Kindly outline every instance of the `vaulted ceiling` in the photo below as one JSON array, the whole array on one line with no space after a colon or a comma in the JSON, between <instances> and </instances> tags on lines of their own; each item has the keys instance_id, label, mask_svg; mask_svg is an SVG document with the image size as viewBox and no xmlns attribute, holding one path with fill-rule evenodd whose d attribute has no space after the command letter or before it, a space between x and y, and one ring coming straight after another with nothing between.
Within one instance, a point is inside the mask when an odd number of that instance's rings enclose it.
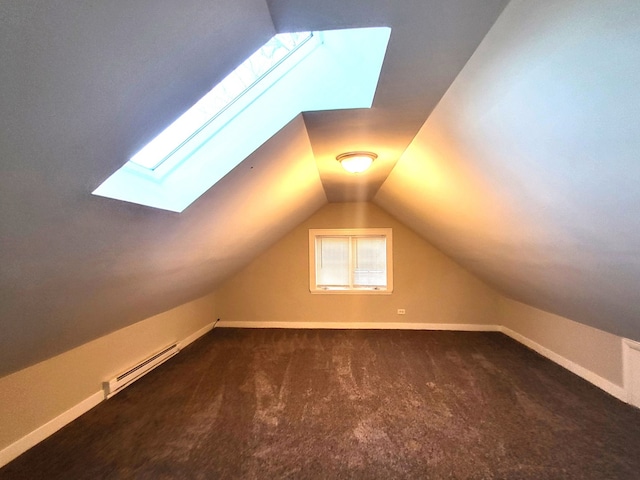
<instances>
[{"instance_id":1,"label":"vaulted ceiling","mask_svg":"<svg viewBox=\"0 0 640 480\"><path fill-rule=\"evenodd\" d=\"M0 327L0 376L215 290L217 285L327 202L372 200L508 297L623 336L640 339L640 156L640 4L634 0L600 1L431 0L394 2L387 0L187 0L180 2L73 1L45 2L25 0L0 7ZM276 32L387 25L393 29L372 109L302 113L180 215L94 196L89 193L141 147ZM335 155L360 148L380 154L369 174L353 178L340 172Z\"/></svg>"}]
</instances>

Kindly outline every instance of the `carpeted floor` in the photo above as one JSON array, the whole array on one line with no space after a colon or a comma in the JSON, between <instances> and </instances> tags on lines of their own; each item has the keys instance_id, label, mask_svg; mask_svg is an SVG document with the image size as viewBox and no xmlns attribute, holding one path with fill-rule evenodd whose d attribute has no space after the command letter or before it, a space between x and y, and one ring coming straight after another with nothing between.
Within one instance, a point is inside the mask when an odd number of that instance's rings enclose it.
<instances>
[{"instance_id":1,"label":"carpeted floor","mask_svg":"<svg viewBox=\"0 0 640 480\"><path fill-rule=\"evenodd\" d=\"M640 479L640 411L623 403L499 333L393 331L260 330L217 329L110 400L103 403L0 470L1 479L135 479L294 478L615 479Z\"/></svg>"}]
</instances>

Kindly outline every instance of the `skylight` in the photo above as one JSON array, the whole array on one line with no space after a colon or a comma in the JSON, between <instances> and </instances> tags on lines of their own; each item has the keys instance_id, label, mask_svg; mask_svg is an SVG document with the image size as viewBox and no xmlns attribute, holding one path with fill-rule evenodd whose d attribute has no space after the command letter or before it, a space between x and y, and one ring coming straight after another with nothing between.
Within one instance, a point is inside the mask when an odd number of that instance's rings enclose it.
<instances>
[{"instance_id":1,"label":"skylight","mask_svg":"<svg viewBox=\"0 0 640 480\"><path fill-rule=\"evenodd\" d=\"M176 151L230 105L252 89L257 94L268 88L270 82L262 81L271 72L271 83L277 80L273 71L276 66L288 59L295 50L313 37L310 32L277 34L247 59L188 110L130 159L130 162L147 169L154 170L173 155Z\"/></svg>"},{"instance_id":2,"label":"skylight","mask_svg":"<svg viewBox=\"0 0 640 480\"><path fill-rule=\"evenodd\" d=\"M390 33L389 27L378 27L317 32L303 32L276 35L252 55L220 83L133 156L97 188L92 194L177 212L181 212L299 114L308 111L371 108Z\"/></svg>"}]
</instances>

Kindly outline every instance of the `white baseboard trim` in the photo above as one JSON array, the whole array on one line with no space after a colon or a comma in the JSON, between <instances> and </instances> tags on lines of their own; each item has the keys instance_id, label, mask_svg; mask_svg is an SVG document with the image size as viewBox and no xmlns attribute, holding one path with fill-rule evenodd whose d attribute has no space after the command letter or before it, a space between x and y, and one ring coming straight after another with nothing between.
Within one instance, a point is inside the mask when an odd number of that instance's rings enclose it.
<instances>
[{"instance_id":1,"label":"white baseboard trim","mask_svg":"<svg viewBox=\"0 0 640 480\"><path fill-rule=\"evenodd\" d=\"M212 322L178 343L181 349L185 347L210 331L215 328L257 328L306 329L377 329L400 330L477 331L501 332L518 342L530 348L624 402L628 402L626 389L603 378L591 371L560 355L524 336L506 327L497 325L463 324L405 323L387 322L383 323L353 322L280 322L219 321ZM23 453L103 401L104 397L104 390L100 390L71 408L0 451L0 468Z\"/></svg>"},{"instance_id":2,"label":"white baseboard trim","mask_svg":"<svg viewBox=\"0 0 640 480\"><path fill-rule=\"evenodd\" d=\"M539 344L532 340L506 327L499 327L501 332L545 357L584 379L622 401L627 403L627 393L624 388L609 381L601 377L595 373Z\"/></svg>"},{"instance_id":3,"label":"white baseboard trim","mask_svg":"<svg viewBox=\"0 0 640 480\"><path fill-rule=\"evenodd\" d=\"M180 350L181 350L213 329L216 323L215 321L208 324L204 327L194 333L181 341L178 342L178 346Z\"/></svg>"},{"instance_id":4,"label":"white baseboard trim","mask_svg":"<svg viewBox=\"0 0 640 480\"><path fill-rule=\"evenodd\" d=\"M104 393L102 389L97 392L28 434L12 444L0 451L0 467L4 466L12 460L48 437L97 405L104 400Z\"/></svg>"},{"instance_id":5,"label":"white baseboard trim","mask_svg":"<svg viewBox=\"0 0 640 480\"><path fill-rule=\"evenodd\" d=\"M637 380L640 379L640 366L637 361L640 360L640 343L626 338L622 338L623 356L623 375L625 390L627 394L627 402L635 407L640 408L640 382Z\"/></svg>"},{"instance_id":6,"label":"white baseboard trim","mask_svg":"<svg viewBox=\"0 0 640 480\"><path fill-rule=\"evenodd\" d=\"M372 330L376 329L393 330L437 330L460 331L499 331L499 326L495 325L467 324L448 324L397 322L276 322L244 321L226 321L222 320L217 323L216 328L236 328L277 329L367 329Z\"/></svg>"},{"instance_id":7,"label":"white baseboard trim","mask_svg":"<svg viewBox=\"0 0 640 480\"><path fill-rule=\"evenodd\" d=\"M0 467L5 465L77 418L105 400L105 392L101 389L68 410L29 433L0 451ZM181 341L178 342L180 350L207 333L213 329L215 322L212 322Z\"/></svg>"}]
</instances>

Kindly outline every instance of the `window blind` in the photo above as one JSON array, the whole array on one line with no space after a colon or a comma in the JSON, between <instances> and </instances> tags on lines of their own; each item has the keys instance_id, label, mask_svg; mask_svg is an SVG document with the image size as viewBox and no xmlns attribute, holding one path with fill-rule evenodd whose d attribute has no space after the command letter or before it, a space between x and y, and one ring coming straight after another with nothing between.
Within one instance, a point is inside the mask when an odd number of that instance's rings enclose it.
<instances>
[{"instance_id":1,"label":"window blind","mask_svg":"<svg viewBox=\"0 0 640 480\"><path fill-rule=\"evenodd\" d=\"M355 288L382 287L386 286L387 275L386 266L386 240L384 236L317 236L316 241L316 283L317 287L336 288Z\"/></svg>"}]
</instances>

